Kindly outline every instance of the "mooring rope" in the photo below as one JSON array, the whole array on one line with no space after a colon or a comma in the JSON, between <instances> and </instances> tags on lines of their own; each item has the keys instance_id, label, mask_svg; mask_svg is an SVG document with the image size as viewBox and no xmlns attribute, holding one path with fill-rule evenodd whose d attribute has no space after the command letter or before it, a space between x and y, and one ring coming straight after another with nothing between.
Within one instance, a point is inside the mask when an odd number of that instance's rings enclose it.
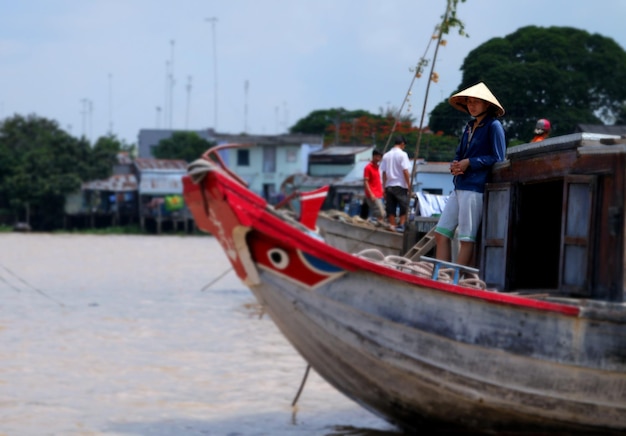
<instances>
[{"instance_id":1,"label":"mooring rope","mask_svg":"<svg viewBox=\"0 0 626 436\"><path fill-rule=\"evenodd\" d=\"M378 229L383 229L389 231L394 232L392 226L387 223L379 221L373 222L369 220L366 220L358 216L351 216L344 212L336 210L328 210L326 211L321 211L320 214L328 218L351 224L353 224L365 227L372 228L375 233Z\"/></svg>"},{"instance_id":2,"label":"mooring rope","mask_svg":"<svg viewBox=\"0 0 626 436\"><path fill-rule=\"evenodd\" d=\"M210 282L201 289L201 293L202 292L209 288L218 281L222 278L227 274L233 270L233 269L234 268L230 267L222 273L217 277Z\"/></svg>"},{"instance_id":3,"label":"mooring rope","mask_svg":"<svg viewBox=\"0 0 626 436\"><path fill-rule=\"evenodd\" d=\"M353 254L357 256L385 266L421 277L428 278L432 278L434 267L434 263L423 261L414 261L405 257L394 255L389 255L385 256L379 249L369 248ZM458 280L458 285L482 290L486 289L486 283L479 278L477 274L468 272L464 272L462 277ZM454 268L439 268L437 280L446 283L453 283L455 271Z\"/></svg>"},{"instance_id":4,"label":"mooring rope","mask_svg":"<svg viewBox=\"0 0 626 436\"><path fill-rule=\"evenodd\" d=\"M47 294L43 291L35 287L19 276L4 265L0 265L5 271L11 275L16 279L26 286L45 298L50 300L56 303L62 307L65 307L65 304L59 301ZM10 283L4 277L0 276L0 280L6 284L17 292L21 292L21 289Z\"/></svg>"},{"instance_id":5,"label":"mooring rope","mask_svg":"<svg viewBox=\"0 0 626 436\"><path fill-rule=\"evenodd\" d=\"M292 402L292 406L293 408L296 404L302 392L307 379L311 368L311 364L308 364L306 368L305 373L301 382L300 386L294 399Z\"/></svg>"}]
</instances>

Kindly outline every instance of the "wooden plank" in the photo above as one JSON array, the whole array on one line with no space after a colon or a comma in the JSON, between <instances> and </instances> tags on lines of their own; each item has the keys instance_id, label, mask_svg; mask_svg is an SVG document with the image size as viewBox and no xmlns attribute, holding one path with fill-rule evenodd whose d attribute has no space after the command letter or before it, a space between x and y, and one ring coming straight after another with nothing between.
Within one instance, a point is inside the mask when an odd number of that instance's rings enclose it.
<instances>
[{"instance_id":1,"label":"wooden plank","mask_svg":"<svg viewBox=\"0 0 626 436\"><path fill-rule=\"evenodd\" d=\"M422 256L430 251L436 244L435 237L434 238L435 231L435 227L432 227L412 248L408 250L404 257L409 259L415 261L419 260Z\"/></svg>"}]
</instances>

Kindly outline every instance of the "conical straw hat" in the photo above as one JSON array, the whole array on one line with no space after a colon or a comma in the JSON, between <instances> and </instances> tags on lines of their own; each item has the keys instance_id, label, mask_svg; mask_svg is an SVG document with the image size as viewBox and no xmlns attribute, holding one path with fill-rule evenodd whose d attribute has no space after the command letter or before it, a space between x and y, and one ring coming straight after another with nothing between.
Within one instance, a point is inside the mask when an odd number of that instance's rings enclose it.
<instances>
[{"instance_id":1,"label":"conical straw hat","mask_svg":"<svg viewBox=\"0 0 626 436\"><path fill-rule=\"evenodd\" d=\"M466 97L471 97L484 100L493 105L497 108L496 116L500 117L504 115L505 111L501 104L483 82L479 83L453 95L449 99L449 103L456 109L467 113Z\"/></svg>"}]
</instances>

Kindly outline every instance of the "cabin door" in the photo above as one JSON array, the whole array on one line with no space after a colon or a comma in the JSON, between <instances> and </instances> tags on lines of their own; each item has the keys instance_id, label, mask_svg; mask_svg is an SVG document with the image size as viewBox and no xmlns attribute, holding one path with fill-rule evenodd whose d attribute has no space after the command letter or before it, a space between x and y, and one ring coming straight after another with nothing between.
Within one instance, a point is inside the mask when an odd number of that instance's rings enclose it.
<instances>
[{"instance_id":1,"label":"cabin door","mask_svg":"<svg viewBox=\"0 0 626 436\"><path fill-rule=\"evenodd\" d=\"M501 290L507 289L509 285L506 274L509 251L509 243L511 228L512 185L508 183L495 183L486 185L484 197L484 207L480 256L480 270L488 287L495 287Z\"/></svg>"},{"instance_id":2,"label":"cabin door","mask_svg":"<svg viewBox=\"0 0 626 436\"><path fill-rule=\"evenodd\" d=\"M596 177L592 176L574 175L564 178L563 196L561 246L559 288L562 293L584 297L590 294L589 271L590 253L592 241L594 198L596 182Z\"/></svg>"}]
</instances>

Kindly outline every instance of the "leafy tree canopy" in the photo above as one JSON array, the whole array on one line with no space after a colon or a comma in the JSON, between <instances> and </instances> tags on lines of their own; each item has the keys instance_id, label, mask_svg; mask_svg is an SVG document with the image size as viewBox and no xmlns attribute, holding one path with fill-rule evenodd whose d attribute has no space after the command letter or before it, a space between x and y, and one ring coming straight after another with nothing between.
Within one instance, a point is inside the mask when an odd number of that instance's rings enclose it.
<instances>
[{"instance_id":1,"label":"leafy tree canopy","mask_svg":"<svg viewBox=\"0 0 626 436\"><path fill-rule=\"evenodd\" d=\"M530 141L536 119L547 118L552 122L553 134L561 135L571 133L579 123L609 124L625 119L626 84L626 52L611 38L568 27L545 27L527 26L503 38L494 38L481 45L469 53L462 66L463 76L459 91L483 80L502 104L507 112L502 120L509 139L514 138ZM454 109L445 100L432 111L429 124L432 130L458 135L469 117Z\"/></svg>"},{"instance_id":2,"label":"leafy tree canopy","mask_svg":"<svg viewBox=\"0 0 626 436\"><path fill-rule=\"evenodd\" d=\"M100 140L93 149L85 138L78 139L69 135L59 127L57 122L31 115L27 117L17 115L4 120L0 127L0 209L6 214L11 214L20 219L25 219L26 212L36 218L32 227L47 230L58 227L62 219L66 195L78 191L82 182L96 178L106 178L111 174L113 161L122 144L113 137Z\"/></svg>"},{"instance_id":3,"label":"leafy tree canopy","mask_svg":"<svg viewBox=\"0 0 626 436\"><path fill-rule=\"evenodd\" d=\"M390 109L382 115L375 115L363 110L348 111L342 108L336 108L325 110L316 110L300 120L290 129L290 133L302 133L324 135L324 145L374 145L382 151L386 151L393 144L392 137L396 135L403 135L407 141L406 150L410 157L414 156L419 130L414 124L415 120L408 116L402 116L396 121L398 110ZM427 143L420 150L420 156L430 161L447 161L452 159L458 141L457 137L440 135L425 135L421 141Z\"/></svg>"},{"instance_id":4,"label":"leafy tree canopy","mask_svg":"<svg viewBox=\"0 0 626 436\"><path fill-rule=\"evenodd\" d=\"M196 132L175 132L171 137L160 141L153 151L153 155L157 158L162 159L181 159L190 162L194 161L214 144L202 138Z\"/></svg>"}]
</instances>

